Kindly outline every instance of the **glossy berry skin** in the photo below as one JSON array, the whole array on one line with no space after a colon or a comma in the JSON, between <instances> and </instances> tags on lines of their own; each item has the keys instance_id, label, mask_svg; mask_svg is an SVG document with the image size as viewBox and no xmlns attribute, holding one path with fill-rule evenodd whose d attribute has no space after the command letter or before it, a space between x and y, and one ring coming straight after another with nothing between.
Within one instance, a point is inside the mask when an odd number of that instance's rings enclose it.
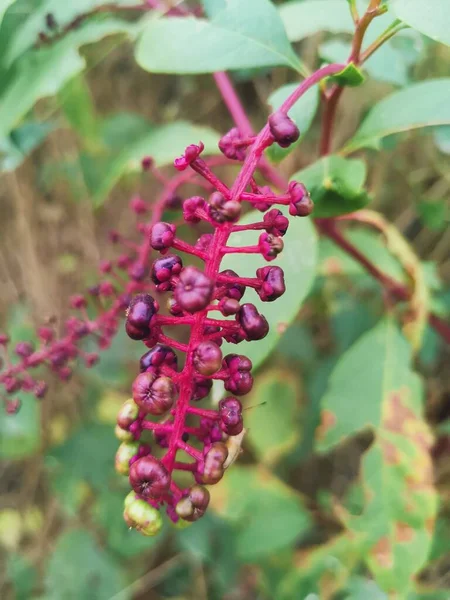
<instances>
[{"instance_id":1,"label":"glossy berry skin","mask_svg":"<svg viewBox=\"0 0 450 600\"><path fill-rule=\"evenodd\" d=\"M153 369L156 369L161 366L164 365L176 370L178 360L176 355L170 347L162 344L157 344L140 358L140 371L142 372Z\"/></svg>"},{"instance_id":2,"label":"glossy berry skin","mask_svg":"<svg viewBox=\"0 0 450 600\"><path fill-rule=\"evenodd\" d=\"M276 209L272 209L264 214L263 221L267 233L277 237L283 237L287 231L289 224L289 220L283 214L280 210Z\"/></svg>"},{"instance_id":3,"label":"glossy berry skin","mask_svg":"<svg viewBox=\"0 0 450 600\"><path fill-rule=\"evenodd\" d=\"M159 499L168 492L170 484L170 477L167 470L159 460L152 456L148 455L139 459L131 465L129 476L130 484L135 492L145 499Z\"/></svg>"},{"instance_id":4,"label":"glossy berry skin","mask_svg":"<svg viewBox=\"0 0 450 600\"><path fill-rule=\"evenodd\" d=\"M269 326L267 321L263 315L260 315L258 311L254 305L250 303L247 303L242 305L238 314L237 315L237 319L246 335L246 339L250 341L263 339L267 334L269 330Z\"/></svg>"},{"instance_id":5,"label":"glossy berry skin","mask_svg":"<svg viewBox=\"0 0 450 600\"><path fill-rule=\"evenodd\" d=\"M170 378L165 376L159 376L153 371L147 371L138 375L133 383L132 390L133 398L135 402L141 409L150 414L157 416L165 413L172 408L176 395L176 390L175 386Z\"/></svg>"},{"instance_id":6,"label":"glossy berry skin","mask_svg":"<svg viewBox=\"0 0 450 600\"><path fill-rule=\"evenodd\" d=\"M239 201L233 200L228 200L219 192L214 192L209 199L209 214L213 221L217 223L234 222L239 219L241 212L241 205Z\"/></svg>"},{"instance_id":7,"label":"glossy berry skin","mask_svg":"<svg viewBox=\"0 0 450 600\"><path fill-rule=\"evenodd\" d=\"M190 313L194 313L203 310L208 305L211 300L213 292L213 281L197 268L192 266L188 266L181 271L174 295L176 301L182 309Z\"/></svg>"},{"instance_id":8,"label":"glossy berry skin","mask_svg":"<svg viewBox=\"0 0 450 600\"><path fill-rule=\"evenodd\" d=\"M196 477L199 483L202 483L206 485L213 485L222 479L224 472L224 464L228 456L228 450L225 444L221 442L215 442L206 454L204 463L197 473Z\"/></svg>"},{"instance_id":9,"label":"glossy berry skin","mask_svg":"<svg viewBox=\"0 0 450 600\"><path fill-rule=\"evenodd\" d=\"M180 518L190 522L194 522L203 516L208 506L210 499L209 491L205 487L198 485L194 485L189 489L188 494L179 501L176 506L176 512Z\"/></svg>"},{"instance_id":10,"label":"glossy berry skin","mask_svg":"<svg viewBox=\"0 0 450 600\"><path fill-rule=\"evenodd\" d=\"M221 283L219 288L219 292L216 297L225 297L233 299L239 301L243 296L247 288L242 284L233 282L234 283ZM226 269L220 273L220 275L237 278L238 276L236 272L230 269Z\"/></svg>"},{"instance_id":11,"label":"glossy berry skin","mask_svg":"<svg viewBox=\"0 0 450 600\"><path fill-rule=\"evenodd\" d=\"M196 213L199 211L203 211L206 212L207 208L207 204L204 198L198 196L194 196L185 200L183 204L183 217L186 222L191 223L199 223L201 219Z\"/></svg>"},{"instance_id":12,"label":"glossy berry skin","mask_svg":"<svg viewBox=\"0 0 450 600\"><path fill-rule=\"evenodd\" d=\"M262 233L259 238L258 243L259 249L261 253L265 260L269 262L275 259L282 251L284 247L284 243L281 237L278 237L271 234L266 233Z\"/></svg>"},{"instance_id":13,"label":"glossy berry skin","mask_svg":"<svg viewBox=\"0 0 450 600\"><path fill-rule=\"evenodd\" d=\"M173 289L173 284L172 282L174 277L178 276L182 269L183 264L181 258L176 255L167 255L154 261L151 270L151 279L157 286L158 291L163 292Z\"/></svg>"},{"instance_id":14,"label":"glossy berry skin","mask_svg":"<svg viewBox=\"0 0 450 600\"><path fill-rule=\"evenodd\" d=\"M253 378L251 374L252 364L251 360L242 355L230 354L224 358L223 367L229 371L229 376L224 382L224 386L226 390L234 394L240 395L244 395L251 391L253 384Z\"/></svg>"},{"instance_id":15,"label":"glossy berry skin","mask_svg":"<svg viewBox=\"0 0 450 600\"><path fill-rule=\"evenodd\" d=\"M127 334L134 340L141 340L149 336L150 332L150 325L152 318L158 310L158 306L153 297L148 294L137 294L131 301L127 312L126 327Z\"/></svg>"},{"instance_id":16,"label":"glossy berry skin","mask_svg":"<svg viewBox=\"0 0 450 600\"><path fill-rule=\"evenodd\" d=\"M222 362L222 353L218 345L211 341L205 341L200 343L194 351L193 360L194 367L199 374L208 376L213 374L220 369Z\"/></svg>"},{"instance_id":17,"label":"glossy berry skin","mask_svg":"<svg viewBox=\"0 0 450 600\"><path fill-rule=\"evenodd\" d=\"M309 193L303 184L293 181L288 185L288 190L291 200L289 206L289 213L293 216L299 216L301 217L308 216L313 212L314 205Z\"/></svg>"},{"instance_id":18,"label":"glossy berry skin","mask_svg":"<svg viewBox=\"0 0 450 600\"><path fill-rule=\"evenodd\" d=\"M199 379L195 381L194 388L192 396L192 401L199 401L208 396L211 390L213 384L212 380L203 378L199 378Z\"/></svg>"},{"instance_id":19,"label":"glossy berry skin","mask_svg":"<svg viewBox=\"0 0 450 600\"><path fill-rule=\"evenodd\" d=\"M243 428L242 409L242 404L237 398L231 397L227 397L219 402L220 427L226 434L232 436L237 435L242 432Z\"/></svg>"},{"instance_id":20,"label":"glossy berry skin","mask_svg":"<svg viewBox=\"0 0 450 600\"><path fill-rule=\"evenodd\" d=\"M256 273L257 277L262 283L261 287L257 289L257 292L262 301L267 302L271 302L279 298L286 290L283 270L277 266L267 266L258 269Z\"/></svg>"},{"instance_id":21,"label":"glossy berry skin","mask_svg":"<svg viewBox=\"0 0 450 600\"><path fill-rule=\"evenodd\" d=\"M271 134L272 134L275 140L282 148L286 148L299 139L300 135L299 129L293 121L285 114L279 111L278 111L269 116L268 122Z\"/></svg>"},{"instance_id":22,"label":"glossy berry skin","mask_svg":"<svg viewBox=\"0 0 450 600\"><path fill-rule=\"evenodd\" d=\"M155 250L164 251L171 247L173 243L175 237L176 227L172 224L167 223L163 222L159 222L154 225L151 229L150 234L150 241L151 247Z\"/></svg>"}]
</instances>

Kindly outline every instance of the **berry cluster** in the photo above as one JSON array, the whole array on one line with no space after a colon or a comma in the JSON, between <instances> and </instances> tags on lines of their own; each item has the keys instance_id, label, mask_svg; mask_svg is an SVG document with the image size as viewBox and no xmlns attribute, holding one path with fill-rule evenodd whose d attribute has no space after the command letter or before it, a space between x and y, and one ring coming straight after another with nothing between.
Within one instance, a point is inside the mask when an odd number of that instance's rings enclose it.
<instances>
[{"instance_id":1,"label":"berry cluster","mask_svg":"<svg viewBox=\"0 0 450 600\"><path fill-rule=\"evenodd\" d=\"M220 268L223 257L231 253L258 253L269 263L282 251L289 220L275 205L287 205L290 215L305 216L312 211L312 202L303 185L295 182L290 184L285 194L277 195L268 187L259 187L252 176L249 181L249 190L237 194L217 177L201 157L202 143L187 147L184 154L174 162L180 172L190 167L216 189L207 199L199 196L189 197L181 205L185 223L207 223L211 231L203 235L192 245L181 239L174 224L163 222L155 223L149 233L150 246L160 254L151 267L150 276L158 292L169 294L167 305L169 314L161 314L159 303L148 293L136 294L129 304L125 328L132 340L142 340L149 349L140 360L140 372L132 385L132 398L125 403L118 415L116 435L122 442L116 456L117 471L128 475L132 490L126 500L124 516L127 523L147 535L155 535L162 525L159 509L164 505L169 518L179 526L199 519L207 508L210 496L206 486L218 483L235 457L244 433L241 402L236 396L246 395L252 388L251 362L246 356L235 353L223 355L221 347L224 340L235 344L263 339L269 331L268 322L253 303L242 302L247 288L253 288L263 302L273 302L285 292L284 274L279 266L267 265L257 269L254 277L240 277L234 270ZM276 141L284 147L299 138L298 129L285 114L277 113L269 120L270 130L267 146ZM208 396L214 380L222 380L229 395L220 401L217 410L201 408L197 403ZM239 247L227 245L231 234L243 230L260 232L255 245ZM220 149L231 159L230 144L240 149L234 158L243 160L243 142L234 129L221 140ZM263 213L261 219L248 225L237 225L244 200ZM190 327L189 343L183 343L166 335L165 327L181 326ZM155 448L154 455L148 445L140 441L143 431L152 431ZM202 269L189 264L174 251L193 256L204 265ZM190 472L194 481L190 487L179 485L180 472ZM184 355L182 368L178 368L180 355ZM246 139L249 148L255 142Z\"/></svg>"}]
</instances>

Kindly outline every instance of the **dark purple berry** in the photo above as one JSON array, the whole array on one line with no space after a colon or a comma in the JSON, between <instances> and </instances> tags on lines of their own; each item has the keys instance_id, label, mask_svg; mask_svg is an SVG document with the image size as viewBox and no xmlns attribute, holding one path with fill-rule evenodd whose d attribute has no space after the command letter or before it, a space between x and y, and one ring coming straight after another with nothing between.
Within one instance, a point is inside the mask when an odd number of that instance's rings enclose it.
<instances>
[{"instance_id":1,"label":"dark purple berry","mask_svg":"<svg viewBox=\"0 0 450 600\"><path fill-rule=\"evenodd\" d=\"M289 222L288 218L284 216L280 210L276 209L272 209L264 214L263 220L265 227L267 233L272 235L281 237L284 236L288 228Z\"/></svg>"},{"instance_id":2,"label":"dark purple berry","mask_svg":"<svg viewBox=\"0 0 450 600\"><path fill-rule=\"evenodd\" d=\"M176 512L181 519L191 522L196 521L203 516L208 506L210 499L210 495L208 491L205 487L198 485L193 485L188 491L187 495L182 498L176 505Z\"/></svg>"},{"instance_id":3,"label":"dark purple berry","mask_svg":"<svg viewBox=\"0 0 450 600\"><path fill-rule=\"evenodd\" d=\"M219 148L222 153L228 158L233 160L244 161L246 156L246 150L247 144L242 142L242 136L237 128L232 128L229 132L224 135L219 142Z\"/></svg>"},{"instance_id":4,"label":"dark purple berry","mask_svg":"<svg viewBox=\"0 0 450 600\"><path fill-rule=\"evenodd\" d=\"M276 141L282 148L286 148L299 139L300 135L299 129L292 119L284 113L277 111L269 116L268 120L270 131Z\"/></svg>"},{"instance_id":5,"label":"dark purple berry","mask_svg":"<svg viewBox=\"0 0 450 600\"><path fill-rule=\"evenodd\" d=\"M132 392L133 398L137 405L148 413L154 415L162 415L171 409L174 403L176 396L176 390L175 386L170 378L165 376L159 376L153 371L146 371L138 375L134 381L132 387Z\"/></svg>"},{"instance_id":6,"label":"dark purple berry","mask_svg":"<svg viewBox=\"0 0 450 600\"><path fill-rule=\"evenodd\" d=\"M253 378L251 374L252 364L251 360L244 355L231 354L224 358L223 367L229 370L229 376L224 382L224 386L226 390L234 394L241 395L245 395L252 389L253 383Z\"/></svg>"},{"instance_id":7,"label":"dark purple berry","mask_svg":"<svg viewBox=\"0 0 450 600\"><path fill-rule=\"evenodd\" d=\"M208 485L214 485L223 477L224 471L224 464L228 456L228 450L225 444L221 442L216 442L211 447L205 457L204 465L200 465L195 478L201 483Z\"/></svg>"},{"instance_id":8,"label":"dark purple berry","mask_svg":"<svg viewBox=\"0 0 450 600\"><path fill-rule=\"evenodd\" d=\"M174 295L175 299L180 307L190 313L194 313L203 310L210 303L213 292L213 283L211 279L196 267L188 266L181 271Z\"/></svg>"},{"instance_id":9,"label":"dark purple berry","mask_svg":"<svg viewBox=\"0 0 450 600\"><path fill-rule=\"evenodd\" d=\"M219 401L219 412L221 429L228 435L238 435L243 430L242 407L242 403L236 398L232 397L228 397Z\"/></svg>"},{"instance_id":10,"label":"dark purple berry","mask_svg":"<svg viewBox=\"0 0 450 600\"><path fill-rule=\"evenodd\" d=\"M175 225L167 223L162 222L158 222L151 228L150 235L150 244L153 249L161 251L165 251L172 246L175 236L176 229Z\"/></svg>"},{"instance_id":11,"label":"dark purple berry","mask_svg":"<svg viewBox=\"0 0 450 600\"><path fill-rule=\"evenodd\" d=\"M148 455L141 458L136 461L131 465L129 475L130 483L135 492L145 499L159 499L165 495L168 491L170 486L170 476L167 470L159 460L152 456Z\"/></svg>"},{"instance_id":12,"label":"dark purple berry","mask_svg":"<svg viewBox=\"0 0 450 600\"><path fill-rule=\"evenodd\" d=\"M267 266L258 269L256 273L257 277L262 283L261 287L257 291L258 294L262 301L269 302L273 301L283 295L286 289L283 270L277 266Z\"/></svg>"},{"instance_id":13,"label":"dark purple berry","mask_svg":"<svg viewBox=\"0 0 450 600\"><path fill-rule=\"evenodd\" d=\"M227 283L220 283L218 297L226 297L234 299L239 301L243 296L245 292L246 288L244 285L237 282ZM237 278L238 276L236 272L230 269L226 269L219 274L223 276Z\"/></svg>"},{"instance_id":14,"label":"dark purple berry","mask_svg":"<svg viewBox=\"0 0 450 600\"><path fill-rule=\"evenodd\" d=\"M237 315L237 319L246 335L246 339L250 341L263 339L267 334L269 330L269 326L267 321L264 316L260 314L254 305L250 303L247 303L242 305L238 314Z\"/></svg>"},{"instance_id":15,"label":"dark purple berry","mask_svg":"<svg viewBox=\"0 0 450 600\"><path fill-rule=\"evenodd\" d=\"M293 216L308 216L313 212L314 205L308 191L303 184L293 181L288 185L288 192L291 198L291 201L289 205L289 213Z\"/></svg>"},{"instance_id":16,"label":"dark purple berry","mask_svg":"<svg viewBox=\"0 0 450 600\"><path fill-rule=\"evenodd\" d=\"M211 390L213 383L211 379L200 378L195 381L192 396L192 401L198 401L202 399L207 397Z\"/></svg>"},{"instance_id":17,"label":"dark purple berry","mask_svg":"<svg viewBox=\"0 0 450 600\"><path fill-rule=\"evenodd\" d=\"M193 364L196 371L205 376L211 375L215 373L220 369L222 362L222 353L218 345L211 341L205 341L200 343L194 351L193 356Z\"/></svg>"},{"instance_id":18,"label":"dark purple berry","mask_svg":"<svg viewBox=\"0 0 450 600\"><path fill-rule=\"evenodd\" d=\"M277 237L267 233L262 233L259 238L258 243L259 249L263 257L269 262L275 259L282 251L284 247L284 243L281 237Z\"/></svg>"},{"instance_id":19,"label":"dark purple berry","mask_svg":"<svg viewBox=\"0 0 450 600\"><path fill-rule=\"evenodd\" d=\"M172 278L178 276L182 268L182 261L180 257L176 255L167 255L154 261L151 271L151 279L157 286L158 291L162 292L169 291L172 287Z\"/></svg>"},{"instance_id":20,"label":"dark purple berry","mask_svg":"<svg viewBox=\"0 0 450 600\"><path fill-rule=\"evenodd\" d=\"M216 223L234 222L239 219L241 212L241 205L239 201L235 200L228 200L219 192L214 192L209 199L209 215Z\"/></svg>"},{"instance_id":21,"label":"dark purple berry","mask_svg":"<svg viewBox=\"0 0 450 600\"><path fill-rule=\"evenodd\" d=\"M158 310L158 306L153 297L148 294L137 294L131 301L127 311L126 326L126 330L129 337L135 340L141 340L147 338L150 334L150 324L153 317Z\"/></svg>"},{"instance_id":22,"label":"dark purple berry","mask_svg":"<svg viewBox=\"0 0 450 600\"><path fill-rule=\"evenodd\" d=\"M140 371L143 372L148 370L151 368L156 369L163 365L167 366L173 369L177 369L177 357L173 350L169 346L158 344L142 356L140 360Z\"/></svg>"}]
</instances>

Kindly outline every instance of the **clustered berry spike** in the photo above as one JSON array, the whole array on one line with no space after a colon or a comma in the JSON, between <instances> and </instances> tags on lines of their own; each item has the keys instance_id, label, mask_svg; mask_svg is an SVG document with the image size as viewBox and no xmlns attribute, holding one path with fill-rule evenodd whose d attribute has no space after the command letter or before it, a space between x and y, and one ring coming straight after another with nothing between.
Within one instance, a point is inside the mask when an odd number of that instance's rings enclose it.
<instances>
[{"instance_id":1,"label":"clustered berry spike","mask_svg":"<svg viewBox=\"0 0 450 600\"><path fill-rule=\"evenodd\" d=\"M251 360L243 354L224 353L221 347L224 340L235 344L260 340L268 334L270 324L253 303L242 301L249 287L254 289L263 302L273 302L285 292L284 271L278 266L260 266L253 277L241 277L232 269L221 269L221 261L227 254L260 254L267 262L275 260L284 248L283 237L288 230L289 220L275 205L284 205L288 211L306 215L309 196L303 186L291 183L285 194L276 195L269 187L258 187L252 178L248 182L250 189L236 194L219 179L200 156L203 144L187 147L185 153L175 161L175 167L182 172L189 168L204 178L216 190L207 197L193 196L183 201L182 208L184 221L189 224L205 223L210 229L192 245L181 239L175 226L167 222L156 222L148 231L149 245L161 254L152 264L149 275L158 292L169 296L160 306L167 306L170 314L162 314L155 299L149 293L139 293L132 298L128 307L125 328L131 339L143 341L148 349L140 361L140 371L132 385L132 398L125 403L118 415L116 434L121 443L116 457L117 471L128 475L133 492L126 499L124 516L127 523L147 535L154 535L162 527L154 512L164 507L171 521L178 526L184 526L202 517L208 507L209 493L205 487L219 482L234 459L245 431L241 403L237 397L249 393L253 384ZM242 160L256 138L244 140L235 129L221 139L220 147L228 157ZM221 400L216 410L202 408L196 403L208 396L214 380L221 380L230 395ZM285 143L286 137L295 138L289 118L271 119L271 142ZM244 201L263 212L262 220L246 225L237 224ZM228 244L234 232L254 231L255 245L235 247ZM189 343L183 343L169 336L164 328L180 326L190 327ZM161 448L153 455L140 441L145 431L152 431L155 446ZM195 256L202 266L192 266L179 256L176 251ZM186 486L186 477L180 478L180 472L192 474L192 484Z\"/></svg>"}]
</instances>

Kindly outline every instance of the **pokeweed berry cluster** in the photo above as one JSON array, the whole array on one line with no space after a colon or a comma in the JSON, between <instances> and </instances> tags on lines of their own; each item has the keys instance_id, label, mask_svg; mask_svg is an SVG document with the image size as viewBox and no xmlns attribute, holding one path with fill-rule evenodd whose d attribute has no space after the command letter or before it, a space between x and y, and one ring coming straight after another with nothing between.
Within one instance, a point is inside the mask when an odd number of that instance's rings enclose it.
<instances>
[{"instance_id":1,"label":"pokeweed berry cluster","mask_svg":"<svg viewBox=\"0 0 450 600\"><path fill-rule=\"evenodd\" d=\"M149 349L140 359L140 371L132 385L132 398L125 403L118 414L116 435L122 442L116 456L117 471L128 475L132 490L125 500L124 518L128 524L146 535L155 535L162 526L160 510L164 505L170 520L181 527L200 518L206 512L210 496L206 486L217 484L237 455L244 432L241 401L237 398L252 390L251 360L238 352L223 355L221 347L224 340L235 344L263 339L269 331L268 322L255 305L244 301L246 288L253 288L263 302L275 302L285 291L284 273L280 266L264 265L257 269L254 277L240 277L235 271L221 268L222 259L229 254L259 253L269 264L283 249L283 237L288 230L289 220L275 205L285 205L292 216L305 216L311 213L312 202L303 184L291 182L285 194L277 195L268 187L259 187L252 176L249 182L250 190L235 194L210 169L201 157L202 143L188 146L182 156L174 161L179 171L191 168L215 188L208 198L194 196L184 200L182 207L184 221L189 224L206 222L212 231L201 235L193 246L181 239L174 223L156 222L149 231L150 246L161 254L151 265L150 276L158 292L168 294L166 314L162 314L158 302L148 292L135 295L129 304L125 328L131 339L143 341ZM277 113L269 119L270 132L268 145L275 141L284 146L298 139L298 129L285 114ZM255 142L255 138L243 139L235 129L221 139L220 148L227 157L243 160L247 149ZM208 396L214 380L222 380L228 395L220 401L216 410L200 408L197 403ZM255 245L236 247L227 244L232 233L247 230L259 232ZM238 224L244 201L262 213L261 219L248 225ZM167 336L165 327L189 326L190 331L188 344ZM152 431L155 452L140 438L145 431ZM202 263L203 269L188 263L176 251L192 256ZM184 488L178 481L186 482L186 471L192 478L192 485Z\"/></svg>"}]
</instances>

